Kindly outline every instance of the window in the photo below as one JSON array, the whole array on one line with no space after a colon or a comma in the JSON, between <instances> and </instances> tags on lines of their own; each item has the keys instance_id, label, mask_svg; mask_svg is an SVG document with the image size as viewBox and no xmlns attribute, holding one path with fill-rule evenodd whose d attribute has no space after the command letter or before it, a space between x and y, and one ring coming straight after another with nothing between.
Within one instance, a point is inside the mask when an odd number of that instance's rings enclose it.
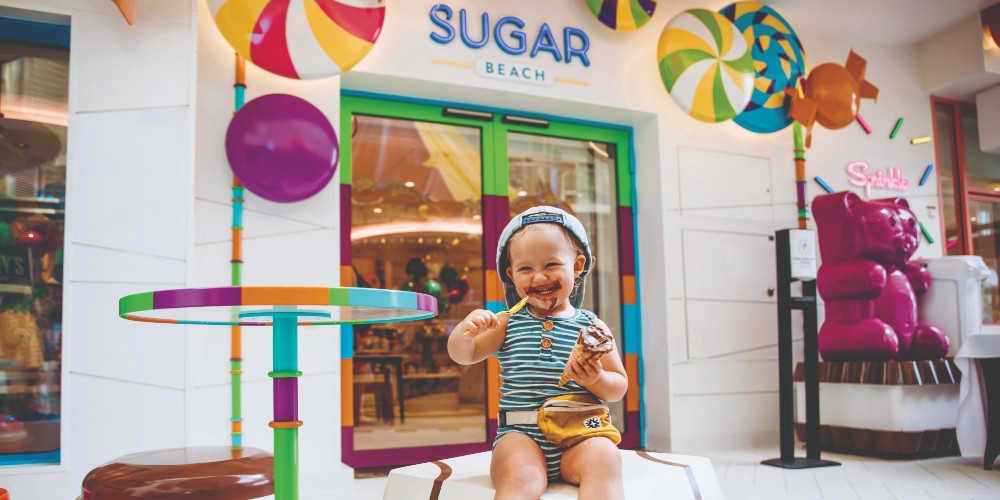
<instances>
[{"instance_id":1,"label":"window","mask_svg":"<svg viewBox=\"0 0 1000 500\"><path fill-rule=\"evenodd\" d=\"M69 26L31 21L32 14L18 9L0 8L0 465L58 463L60 447L62 328L62 260L65 204Z\"/></svg>"},{"instance_id":2,"label":"window","mask_svg":"<svg viewBox=\"0 0 1000 500\"><path fill-rule=\"evenodd\" d=\"M1000 252L1000 155L982 152L979 141L977 109L972 105L935 98L933 102L935 117L935 131L940 184L940 193L943 209L944 243L946 255L976 255L982 257L987 266L994 271L994 278L988 281L983 291L983 321L990 323L1000 322L1000 293L995 276Z\"/></svg>"}]
</instances>

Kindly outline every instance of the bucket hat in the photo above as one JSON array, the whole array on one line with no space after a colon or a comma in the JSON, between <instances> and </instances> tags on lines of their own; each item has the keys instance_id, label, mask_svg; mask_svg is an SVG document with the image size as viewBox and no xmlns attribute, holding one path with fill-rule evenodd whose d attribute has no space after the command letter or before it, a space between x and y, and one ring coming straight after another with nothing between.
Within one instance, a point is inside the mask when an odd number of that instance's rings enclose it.
<instances>
[{"instance_id":1,"label":"bucket hat","mask_svg":"<svg viewBox=\"0 0 1000 500\"><path fill-rule=\"evenodd\" d=\"M586 231L582 223L574 216L561 209L549 206L539 206L528 209L512 218L500 235L497 248L497 270L504 289L504 297L508 308L518 303L521 299L511 278L505 273L510 264L507 247L512 236L521 229L531 224L538 223L552 223L561 226L579 243L585 257L584 269L576 279L569 298L571 305L575 308L581 307L584 298L585 278L594 265L594 260Z\"/></svg>"}]
</instances>

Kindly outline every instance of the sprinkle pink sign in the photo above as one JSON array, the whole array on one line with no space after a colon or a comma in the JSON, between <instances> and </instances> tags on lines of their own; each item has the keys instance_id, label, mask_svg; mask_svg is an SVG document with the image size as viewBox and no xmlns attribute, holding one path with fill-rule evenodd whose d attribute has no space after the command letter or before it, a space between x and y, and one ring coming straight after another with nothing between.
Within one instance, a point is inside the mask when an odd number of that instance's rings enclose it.
<instances>
[{"instance_id":1,"label":"sprinkle pink sign","mask_svg":"<svg viewBox=\"0 0 1000 500\"><path fill-rule=\"evenodd\" d=\"M897 167L888 167L883 171L876 171L873 173L868 173L870 167L869 163L862 161L857 161L847 165L847 170L851 178L849 181L852 185L864 188L867 197L871 197L871 192L873 188L898 191L905 191L909 189L910 185L909 181L903 178L901 169Z\"/></svg>"}]
</instances>

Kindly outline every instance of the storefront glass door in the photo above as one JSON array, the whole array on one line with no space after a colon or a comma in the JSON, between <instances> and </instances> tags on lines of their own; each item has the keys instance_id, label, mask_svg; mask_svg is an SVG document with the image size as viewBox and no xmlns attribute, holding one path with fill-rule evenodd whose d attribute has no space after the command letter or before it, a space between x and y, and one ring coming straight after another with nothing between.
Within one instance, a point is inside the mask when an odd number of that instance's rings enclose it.
<instances>
[{"instance_id":1,"label":"storefront glass door","mask_svg":"<svg viewBox=\"0 0 1000 500\"><path fill-rule=\"evenodd\" d=\"M947 255L979 255L994 274L983 285L983 322L988 323L1000 323L1000 288L997 284L998 256L1000 252L1000 218L1000 155L983 152L979 142L977 109L974 105L934 98L936 150L939 168L940 193L944 214L942 224L945 236L944 246Z\"/></svg>"},{"instance_id":2,"label":"storefront glass door","mask_svg":"<svg viewBox=\"0 0 1000 500\"><path fill-rule=\"evenodd\" d=\"M613 417L625 433L624 446L640 445L638 418L638 312L636 301L632 219L629 132L622 130L536 119L522 119L498 112L352 96L342 98L341 125L345 133L341 141L342 281L345 286L413 290L438 297L439 316L422 322L342 327L343 462L358 468L403 465L488 450L495 435L499 380L496 357L472 366L457 365L447 354L447 335L473 309L505 310L495 264L496 238L511 216L529 207L544 204L558 206L578 216L587 227L599 265L589 279L584 307L596 312L614 330L633 382L625 402L615 403Z\"/></svg>"}]
</instances>

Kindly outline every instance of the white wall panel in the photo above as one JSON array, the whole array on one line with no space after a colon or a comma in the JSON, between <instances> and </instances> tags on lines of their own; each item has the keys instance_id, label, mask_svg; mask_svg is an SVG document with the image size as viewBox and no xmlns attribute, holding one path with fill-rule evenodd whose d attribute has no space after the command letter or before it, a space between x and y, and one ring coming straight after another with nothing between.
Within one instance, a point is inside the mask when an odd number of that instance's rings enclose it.
<instances>
[{"instance_id":1,"label":"white wall panel","mask_svg":"<svg viewBox=\"0 0 1000 500\"><path fill-rule=\"evenodd\" d=\"M107 113L80 114L74 117L71 144L72 163L67 172L67 184L72 193L71 224L68 229L67 241L179 259L185 258L187 249L189 206L193 202L189 190L191 165L189 152L190 112L187 108L166 108Z\"/></svg>"},{"instance_id":2,"label":"white wall panel","mask_svg":"<svg viewBox=\"0 0 1000 500\"><path fill-rule=\"evenodd\" d=\"M679 147L678 152L680 198L682 211L698 208L739 207L766 205L771 204L770 181L770 164L768 158L686 147Z\"/></svg>"},{"instance_id":3,"label":"white wall panel","mask_svg":"<svg viewBox=\"0 0 1000 500\"><path fill-rule=\"evenodd\" d=\"M775 274L774 243L765 235L687 229L683 231L685 274L685 290L688 298L764 302L775 302L774 298L768 296L767 290L774 287Z\"/></svg>"},{"instance_id":4,"label":"white wall panel","mask_svg":"<svg viewBox=\"0 0 1000 500\"><path fill-rule=\"evenodd\" d=\"M762 445L773 447L778 441L778 392L763 392L722 395L704 395L678 396L674 398L675 403L671 409L674 425L683 430L672 437L672 449L674 453L703 455L709 450L727 449L741 449Z\"/></svg>"},{"instance_id":5,"label":"white wall panel","mask_svg":"<svg viewBox=\"0 0 1000 500\"><path fill-rule=\"evenodd\" d=\"M192 446L222 446L230 444L231 393L230 386L196 387L191 394L193 422L190 432ZM265 375L264 379L243 382L241 392L243 423L243 446L254 447L273 452L273 433L268 424L273 418L272 380ZM301 418L308 425L308 420Z\"/></svg>"},{"instance_id":6,"label":"white wall panel","mask_svg":"<svg viewBox=\"0 0 1000 500\"><path fill-rule=\"evenodd\" d=\"M184 389L184 369L185 357L183 328L176 325L149 323L125 320L118 317L118 300L125 295L167 288L177 288L176 284L169 285L145 283L126 284L72 283L72 301L68 302L68 316L73 322L64 327L64 334L71 347L71 356L67 358L71 372L178 389Z\"/></svg>"},{"instance_id":7,"label":"white wall panel","mask_svg":"<svg viewBox=\"0 0 1000 500\"><path fill-rule=\"evenodd\" d=\"M232 237L232 202L217 202L198 199L195 205L195 209L198 214L198 222L195 226L195 244L230 242ZM319 229L317 225L298 222L282 217L277 217L251 210L243 209L243 239L251 239L262 236L273 236L290 233Z\"/></svg>"},{"instance_id":8,"label":"white wall panel","mask_svg":"<svg viewBox=\"0 0 1000 500\"><path fill-rule=\"evenodd\" d=\"M142 451L171 448L183 446L185 430L184 426L186 406L183 391L72 373L69 378L72 389L70 403L75 417L67 422L66 436L69 442L63 445L70 471L67 486L73 494L78 494L84 476L92 469L117 457ZM67 494L64 498L75 498Z\"/></svg>"},{"instance_id":9,"label":"white wall panel","mask_svg":"<svg viewBox=\"0 0 1000 500\"><path fill-rule=\"evenodd\" d=\"M716 360L694 361L675 365L673 374L686 383L676 385L675 396L708 395L729 395L741 393L760 393L778 391L778 371L777 360L771 360L746 360L734 361L728 360L720 361Z\"/></svg>"},{"instance_id":10,"label":"white wall panel","mask_svg":"<svg viewBox=\"0 0 1000 500\"><path fill-rule=\"evenodd\" d=\"M716 357L765 347L777 344L777 318L775 304L765 302L741 302L687 299L687 332L689 355L691 359Z\"/></svg>"},{"instance_id":11,"label":"white wall panel","mask_svg":"<svg viewBox=\"0 0 1000 500\"><path fill-rule=\"evenodd\" d=\"M73 266L69 269L71 281L77 282L132 283L154 283L173 284L180 288L186 281L185 260L146 255L103 248L82 244L73 244Z\"/></svg>"},{"instance_id":12,"label":"white wall panel","mask_svg":"<svg viewBox=\"0 0 1000 500\"><path fill-rule=\"evenodd\" d=\"M66 495L80 495L79 483L71 485L68 482L69 473L64 471L39 474L9 474L17 469L15 468L4 471L8 474L0 475L0 482L7 491L11 499L49 499L72 498Z\"/></svg>"},{"instance_id":13,"label":"white wall panel","mask_svg":"<svg viewBox=\"0 0 1000 500\"><path fill-rule=\"evenodd\" d=\"M206 244L199 244L194 247L194 251L192 267L193 267L190 286L199 288L208 287L230 286L232 282L230 262L232 258L232 252L231 241ZM244 263L243 268L247 267L256 263Z\"/></svg>"},{"instance_id":14,"label":"white wall panel","mask_svg":"<svg viewBox=\"0 0 1000 500\"><path fill-rule=\"evenodd\" d=\"M250 285L275 285L340 286L339 279L340 258L339 253L339 232L332 229L323 229L297 233L248 239L244 241L244 283Z\"/></svg>"},{"instance_id":15,"label":"white wall panel","mask_svg":"<svg viewBox=\"0 0 1000 500\"><path fill-rule=\"evenodd\" d=\"M768 227L772 226L774 212L771 205L760 205L762 206L711 208L683 209L683 215L689 217L695 217L703 219L712 219L730 221L740 221L758 226L762 225Z\"/></svg>"},{"instance_id":16,"label":"white wall panel","mask_svg":"<svg viewBox=\"0 0 1000 500\"><path fill-rule=\"evenodd\" d=\"M341 427L340 418L340 380L337 374L313 375L306 374L299 378L299 419L305 423L299 430L299 455L300 473L305 474L324 472L331 473L340 470ZM195 420L192 436L195 445L224 445L229 442L230 390L228 386L200 387L194 390ZM267 426L273 416L271 379L243 384L243 444L273 452L273 430Z\"/></svg>"},{"instance_id":17,"label":"white wall panel","mask_svg":"<svg viewBox=\"0 0 1000 500\"><path fill-rule=\"evenodd\" d=\"M112 4L106 14L79 11L73 15L71 38L72 55L71 62L73 76L70 81L70 88L75 100L75 112L88 112L186 106L192 104L190 93L192 72L191 25L142 18L140 27L128 25ZM138 6L137 11L143 10L144 4Z\"/></svg>"}]
</instances>

